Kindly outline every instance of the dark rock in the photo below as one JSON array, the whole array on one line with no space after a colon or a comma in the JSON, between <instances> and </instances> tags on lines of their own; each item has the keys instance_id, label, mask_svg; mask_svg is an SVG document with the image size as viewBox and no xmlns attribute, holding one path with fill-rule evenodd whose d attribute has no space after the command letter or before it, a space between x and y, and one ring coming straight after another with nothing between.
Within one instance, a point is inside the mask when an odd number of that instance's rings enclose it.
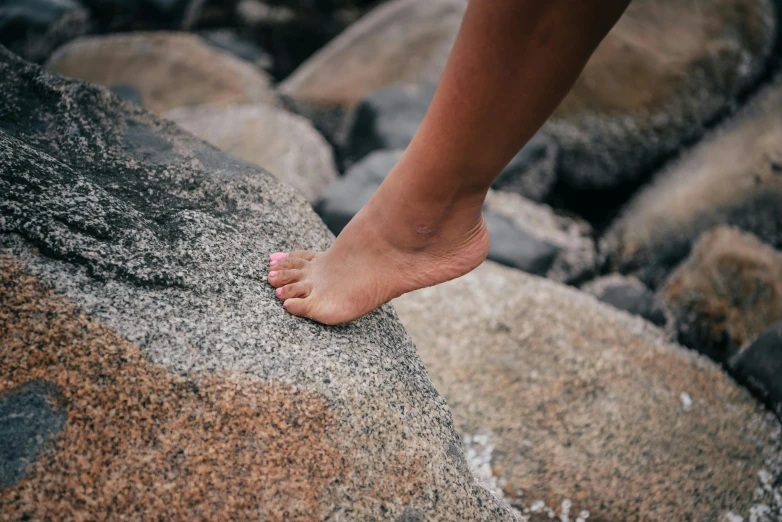
<instances>
[{"instance_id":1,"label":"dark rock","mask_svg":"<svg viewBox=\"0 0 782 522\"><path fill-rule=\"evenodd\" d=\"M43 62L56 48L73 39L88 33L92 29L89 13L78 0L5 0L0 3L0 43L26 59L38 63Z\"/></svg>"},{"instance_id":2,"label":"dark rock","mask_svg":"<svg viewBox=\"0 0 782 522\"><path fill-rule=\"evenodd\" d=\"M555 139L561 151L558 176L571 189L605 189L638 182L663 160L702 135L712 120L731 109L737 100L764 72L776 38L776 16L771 0L715 0L705 4L688 0L635 0L596 50L573 88L543 129Z\"/></svg>"},{"instance_id":3,"label":"dark rock","mask_svg":"<svg viewBox=\"0 0 782 522\"><path fill-rule=\"evenodd\" d=\"M78 39L60 48L47 62L47 68L64 75L110 87L119 84L133 85L143 96L144 108L161 113L176 107L215 103L266 103L272 105L277 103L268 75L248 62L207 44L201 37L181 32L140 32Z\"/></svg>"},{"instance_id":4,"label":"dark rock","mask_svg":"<svg viewBox=\"0 0 782 522\"><path fill-rule=\"evenodd\" d=\"M423 120L434 95L435 86L424 85L396 85L375 91L361 101L348 118L349 122L343 156L347 162L357 161L376 150L385 149L404 149L409 145ZM553 188L556 177L556 148L554 142L542 133L537 133L529 142L509 163L495 181L492 188L518 193L534 201L543 201Z\"/></svg>"},{"instance_id":5,"label":"dark rock","mask_svg":"<svg viewBox=\"0 0 782 522\"><path fill-rule=\"evenodd\" d=\"M55 383L69 409L66 429L18 484L0 490L0 513L10 519L79 518L86 512L98 519L320 520L328 518L365 520L394 519L414 507L424 520L511 521L515 517L465 470L464 454L448 450L460 442L445 402L432 385L414 347L389 305L343 327L327 327L287 314L265 280L269 252L326 248L333 239L304 198L260 169L222 153L169 122L116 98L106 89L54 75L0 49L0 291L0 320L4 334L0 360L0 392L34 378Z\"/></svg>"},{"instance_id":6,"label":"dark rock","mask_svg":"<svg viewBox=\"0 0 782 522\"><path fill-rule=\"evenodd\" d=\"M144 98L143 94L139 88L132 84L122 83L111 85L110 90L115 94L126 101L133 103L140 106L143 106Z\"/></svg>"},{"instance_id":7,"label":"dark rock","mask_svg":"<svg viewBox=\"0 0 782 522\"><path fill-rule=\"evenodd\" d=\"M782 422L782 366L782 321L771 326L745 347L730 361L730 369L735 378L760 397L777 416Z\"/></svg>"},{"instance_id":8,"label":"dark rock","mask_svg":"<svg viewBox=\"0 0 782 522\"><path fill-rule=\"evenodd\" d=\"M576 289L488 262L454 281L410 293L392 301L437 387L445 395L466 446L468 461L487 487L497 491L533 521L680 521L717 522L743 520L773 521L782 504L782 450L780 424L716 364L690 350L668 342L662 332L648 322L619 311ZM756 515L764 503L768 518Z\"/></svg>"},{"instance_id":9,"label":"dark rock","mask_svg":"<svg viewBox=\"0 0 782 522\"><path fill-rule=\"evenodd\" d=\"M0 393L0 488L9 488L23 478L28 465L36 460L46 444L62 430L67 420L67 414L64 408L58 405L56 386L52 383L40 381L30 381L21 385Z\"/></svg>"},{"instance_id":10,"label":"dark rock","mask_svg":"<svg viewBox=\"0 0 782 522\"><path fill-rule=\"evenodd\" d=\"M701 235L716 226L731 225L752 233L765 243L782 250L782 178L777 169L782 160L782 77L758 94L736 115L663 171L628 203L603 237L600 249L607 267L614 272L632 273L653 289L658 289L671 272L690 252L693 245Z\"/></svg>"},{"instance_id":11,"label":"dark rock","mask_svg":"<svg viewBox=\"0 0 782 522\"><path fill-rule=\"evenodd\" d=\"M602 301L628 313L639 316L664 329L672 326L672 318L665 306L652 291L636 278L628 277L618 274L613 274L595 279L582 286L582 290L593 295Z\"/></svg>"},{"instance_id":12,"label":"dark rock","mask_svg":"<svg viewBox=\"0 0 782 522\"><path fill-rule=\"evenodd\" d=\"M489 191L484 208L491 239L490 259L562 282L574 284L594 276L597 258L590 226L583 221L558 214L548 206L531 201L517 194L499 191Z\"/></svg>"},{"instance_id":13,"label":"dark rock","mask_svg":"<svg viewBox=\"0 0 782 522\"><path fill-rule=\"evenodd\" d=\"M720 362L728 360L745 343L758 335L768 326L782 319L782 254L762 243L754 236L732 227L718 227L703 235L688 258L672 274L659 293L675 317L680 342L705 354Z\"/></svg>"},{"instance_id":14,"label":"dark rock","mask_svg":"<svg viewBox=\"0 0 782 522\"><path fill-rule=\"evenodd\" d=\"M315 206L316 210L326 224L333 233L338 234L352 218L369 200L402 155L402 151L396 150L385 150L372 153L351 167L340 180L327 189L319 202Z\"/></svg>"},{"instance_id":15,"label":"dark rock","mask_svg":"<svg viewBox=\"0 0 782 522\"><path fill-rule=\"evenodd\" d=\"M490 248L488 258L499 263L537 275L545 275L553 264L560 250L554 245L540 240L523 230L518 228L508 219L490 212L485 212L484 215L491 239Z\"/></svg>"},{"instance_id":16,"label":"dark rock","mask_svg":"<svg viewBox=\"0 0 782 522\"><path fill-rule=\"evenodd\" d=\"M213 29L200 31L197 33L208 42L218 48L229 52L235 56L252 63L263 70L268 71L272 70L272 58L267 52L250 40L243 38L236 32L230 29Z\"/></svg>"},{"instance_id":17,"label":"dark rock","mask_svg":"<svg viewBox=\"0 0 782 522\"><path fill-rule=\"evenodd\" d=\"M198 0L81 0L89 7L96 21L101 32L111 32L135 30L147 30L180 29L191 3L203 3Z\"/></svg>"}]
</instances>

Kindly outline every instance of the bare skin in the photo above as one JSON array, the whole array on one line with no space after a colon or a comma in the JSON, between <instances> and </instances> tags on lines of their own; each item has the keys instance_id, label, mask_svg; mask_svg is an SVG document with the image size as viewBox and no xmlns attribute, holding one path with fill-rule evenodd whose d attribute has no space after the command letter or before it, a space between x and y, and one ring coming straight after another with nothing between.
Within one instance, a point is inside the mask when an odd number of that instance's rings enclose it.
<instances>
[{"instance_id":1,"label":"bare skin","mask_svg":"<svg viewBox=\"0 0 782 522\"><path fill-rule=\"evenodd\" d=\"M487 256L490 239L482 215L482 204L494 178L542 125L575 82L590 55L627 6L630 0L545 0L472 0L427 115L409 147L366 206L350 221L330 248L323 252L303 251L271 254L269 279L287 312L326 324L342 324L360 317L404 293L457 278L476 268Z\"/></svg>"}]
</instances>

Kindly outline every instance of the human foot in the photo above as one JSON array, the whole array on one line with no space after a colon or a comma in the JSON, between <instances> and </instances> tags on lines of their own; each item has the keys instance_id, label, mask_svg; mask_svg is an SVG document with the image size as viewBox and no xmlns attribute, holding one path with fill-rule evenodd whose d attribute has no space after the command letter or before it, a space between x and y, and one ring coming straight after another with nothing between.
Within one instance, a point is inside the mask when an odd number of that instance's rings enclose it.
<instances>
[{"instance_id":1,"label":"human foot","mask_svg":"<svg viewBox=\"0 0 782 522\"><path fill-rule=\"evenodd\" d=\"M361 317L394 298L408 292L454 279L476 268L486 257L489 246L489 237L480 209L450 205L446 210L412 209L409 201L399 208L389 211L388 198L378 194L345 228L331 247L324 252L303 251L271 254L268 280L276 289L276 294L288 312L326 324L342 324Z\"/></svg>"}]
</instances>

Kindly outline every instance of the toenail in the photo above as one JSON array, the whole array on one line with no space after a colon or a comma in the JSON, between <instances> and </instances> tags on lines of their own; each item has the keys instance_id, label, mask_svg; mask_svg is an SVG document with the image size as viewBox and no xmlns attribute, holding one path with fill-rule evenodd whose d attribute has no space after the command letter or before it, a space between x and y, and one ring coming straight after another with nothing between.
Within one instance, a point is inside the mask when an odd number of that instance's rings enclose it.
<instances>
[{"instance_id":1,"label":"toenail","mask_svg":"<svg viewBox=\"0 0 782 522\"><path fill-rule=\"evenodd\" d=\"M272 271L270 272L269 272L268 276L271 277L275 277L277 275L277 271Z\"/></svg>"},{"instance_id":2,"label":"toenail","mask_svg":"<svg viewBox=\"0 0 782 522\"><path fill-rule=\"evenodd\" d=\"M279 297L282 293L283 289L281 288L277 288L275 292Z\"/></svg>"},{"instance_id":3,"label":"toenail","mask_svg":"<svg viewBox=\"0 0 782 522\"><path fill-rule=\"evenodd\" d=\"M270 266L274 266L277 262L277 260L271 260L270 262Z\"/></svg>"},{"instance_id":4,"label":"toenail","mask_svg":"<svg viewBox=\"0 0 782 522\"><path fill-rule=\"evenodd\" d=\"M285 310L287 307L287 302L284 302L282 306Z\"/></svg>"},{"instance_id":5,"label":"toenail","mask_svg":"<svg viewBox=\"0 0 782 522\"><path fill-rule=\"evenodd\" d=\"M270 255L270 260L274 261L286 258L289 254L282 252L277 252L279 253L274 253Z\"/></svg>"}]
</instances>

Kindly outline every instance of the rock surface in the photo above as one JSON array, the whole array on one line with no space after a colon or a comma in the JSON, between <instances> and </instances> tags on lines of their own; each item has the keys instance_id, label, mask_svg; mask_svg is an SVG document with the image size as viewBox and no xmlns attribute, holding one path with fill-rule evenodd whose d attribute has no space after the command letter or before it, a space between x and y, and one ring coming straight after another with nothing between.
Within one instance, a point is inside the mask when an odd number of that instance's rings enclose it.
<instances>
[{"instance_id":1,"label":"rock surface","mask_svg":"<svg viewBox=\"0 0 782 522\"><path fill-rule=\"evenodd\" d=\"M12 519L53 517L78 518L325 520L513 520L513 515L477 483L469 471L445 402L434 389L411 341L388 305L346 327L330 328L286 314L264 279L270 251L326 247L332 239L304 199L260 169L226 155L168 122L114 97L106 89L52 75L0 49L0 250L0 333L0 393L37 379L55 384L69 415L64 428L14 486L0 490L0 512Z\"/></svg>"},{"instance_id":2,"label":"rock surface","mask_svg":"<svg viewBox=\"0 0 782 522\"><path fill-rule=\"evenodd\" d=\"M630 201L602 240L600 250L606 254L606 261L612 270L624 273L634 273L649 286L656 289L689 253L694 242L706 231L723 224L734 225L755 235L764 242L776 248L782 247L782 158L782 78L778 78L774 84L763 91L736 116L694 148L684 154L681 159L657 175L653 182Z\"/></svg>"},{"instance_id":3,"label":"rock surface","mask_svg":"<svg viewBox=\"0 0 782 522\"><path fill-rule=\"evenodd\" d=\"M770 521L782 515L780 425L711 361L663 340L662 332L647 323L596 301L593 297L561 285L487 262L465 277L395 299L394 306L414 340L437 388L444 393L461 434L488 473L485 480L504 493L520 511L548 521L547 505L554 519L573 521L583 510L589 513L587 520L645 522L689 520L699 522L748 519Z\"/></svg>"},{"instance_id":4,"label":"rock surface","mask_svg":"<svg viewBox=\"0 0 782 522\"><path fill-rule=\"evenodd\" d=\"M484 208L491 235L491 248L489 258L559 282L576 283L595 274L597 255L595 251L591 228L586 222L556 214L550 207L530 201L516 194L499 191L489 191ZM535 260L535 266L543 266L543 261L549 259L543 270L526 269L526 259ZM491 226L498 221L503 224ZM512 262L505 262L506 257Z\"/></svg>"},{"instance_id":5,"label":"rock surface","mask_svg":"<svg viewBox=\"0 0 782 522\"><path fill-rule=\"evenodd\" d=\"M431 0L424 2L416 0L392 0L376 7L305 62L280 85L280 91L296 100L325 105L352 106L377 89L399 83L437 83L460 24L467 4L466 0Z\"/></svg>"},{"instance_id":6,"label":"rock surface","mask_svg":"<svg viewBox=\"0 0 782 522\"><path fill-rule=\"evenodd\" d=\"M423 120L434 95L434 85L405 85L392 86L375 91L361 101L347 118L348 122L343 155L348 162L356 162L375 150L387 149L405 149L410 143ZM550 194L556 180L556 147L554 141L542 133L537 133L529 142L509 163L499 175L493 186L498 189L515 192L535 201L542 201Z\"/></svg>"},{"instance_id":7,"label":"rock surface","mask_svg":"<svg viewBox=\"0 0 782 522\"><path fill-rule=\"evenodd\" d=\"M611 274L590 281L580 288L585 292L595 296L600 300L616 308L641 317L662 328L673 327L673 317L662 301L652 291L636 278L624 276L620 274Z\"/></svg>"},{"instance_id":8,"label":"rock surface","mask_svg":"<svg viewBox=\"0 0 782 522\"><path fill-rule=\"evenodd\" d=\"M0 43L27 60L39 63L47 59L56 48L73 39L88 33L92 27L89 11L77 0L4 0L0 5Z\"/></svg>"},{"instance_id":9,"label":"rock surface","mask_svg":"<svg viewBox=\"0 0 782 522\"><path fill-rule=\"evenodd\" d=\"M79 39L60 48L47 63L48 68L63 75L111 87L117 84L133 85L142 93L145 108L158 113L177 107L213 103L259 103L276 104L276 98L271 88L268 76L245 61L212 47L195 35L171 32L142 32Z\"/></svg>"},{"instance_id":10,"label":"rock surface","mask_svg":"<svg viewBox=\"0 0 782 522\"><path fill-rule=\"evenodd\" d=\"M701 237L690 256L672 274L660 293L675 316L680 342L709 356L718 361L725 361L734 355L740 346L754 338L774 322L782 321L782 253L773 250L753 236L731 227L718 227Z\"/></svg>"},{"instance_id":11,"label":"rock surface","mask_svg":"<svg viewBox=\"0 0 782 522\"><path fill-rule=\"evenodd\" d=\"M185 129L231 155L260 166L300 192L311 202L315 202L325 189L339 178L330 146L306 119L283 110L261 104L224 106L214 105L179 108L165 113L164 117L173 121Z\"/></svg>"},{"instance_id":12,"label":"rock surface","mask_svg":"<svg viewBox=\"0 0 782 522\"><path fill-rule=\"evenodd\" d=\"M570 93L555 112L545 130L555 137L561 149L559 177L573 188L607 188L638 180L663 158L703 133L704 125L733 104L741 92L752 84L763 71L775 41L775 12L771 0L715 0L705 3L694 0L636 0L597 49Z\"/></svg>"},{"instance_id":13,"label":"rock surface","mask_svg":"<svg viewBox=\"0 0 782 522\"><path fill-rule=\"evenodd\" d=\"M782 321L768 328L731 360L730 367L734 376L759 396L776 414L782 422L782 380L780 376L782 372Z\"/></svg>"}]
</instances>

